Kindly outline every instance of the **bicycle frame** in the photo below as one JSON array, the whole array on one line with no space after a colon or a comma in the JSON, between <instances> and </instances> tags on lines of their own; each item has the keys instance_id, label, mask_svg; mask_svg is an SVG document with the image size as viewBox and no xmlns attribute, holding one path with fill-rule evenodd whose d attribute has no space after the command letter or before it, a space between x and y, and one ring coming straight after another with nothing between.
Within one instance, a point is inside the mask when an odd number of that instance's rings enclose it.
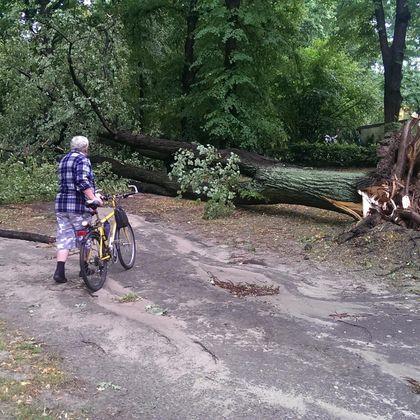
<instances>
[{"instance_id":1,"label":"bicycle frame","mask_svg":"<svg viewBox=\"0 0 420 420\"><path fill-rule=\"evenodd\" d=\"M91 226L89 230L94 230L98 231L100 238L100 243L99 256L101 260L108 260L112 258L109 252L105 253L104 254L104 250L112 250L115 239L117 228L117 224L115 220L111 221L111 228L107 239L104 225L107 222L115 216L115 209L117 206L119 197L126 198L131 195L138 193L138 188L132 185L128 186L135 191L132 193L128 193L121 195L110 195L105 199L110 201L112 209L112 211L102 218L99 218L98 210L94 210L93 215L96 215L96 223ZM108 243L107 244L104 242L106 237Z\"/></svg>"},{"instance_id":2,"label":"bicycle frame","mask_svg":"<svg viewBox=\"0 0 420 420\"><path fill-rule=\"evenodd\" d=\"M93 214L96 215L97 219L96 223L92 226L92 230L96 230L99 232L100 240L100 244L99 255L102 260L109 260L112 256L108 253L104 255L104 251L106 248L111 249L114 242L116 233L117 227L115 220L110 222L111 228L107 239L108 245L104 241L106 237L106 234L104 226L105 222L109 221L114 217L115 213L116 201L114 197L111 203L112 211L102 218L99 218L99 215L97 211Z\"/></svg>"}]
</instances>

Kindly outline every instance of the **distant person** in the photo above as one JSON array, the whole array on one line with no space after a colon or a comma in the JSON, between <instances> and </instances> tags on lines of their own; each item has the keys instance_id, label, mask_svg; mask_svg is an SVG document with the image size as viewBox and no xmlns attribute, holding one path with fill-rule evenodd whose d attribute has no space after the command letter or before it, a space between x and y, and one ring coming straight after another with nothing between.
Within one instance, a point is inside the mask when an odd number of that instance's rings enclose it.
<instances>
[{"instance_id":1,"label":"distant person","mask_svg":"<svg viewBox=\"0 0 420 420\"><path fill-rule=\"evenodd\" d=\"M86 200L95 200L99 206L103 204L100 196L95 194L95 184L94 175L88 155L89 147L89 140L83 136L76 136L72 138L70 143L71 151L64 156L61 160L58 167L59 189L55 202L55 210L58 224L56 241L57 247L57 266L52 278L58 283L63 283L67 282L65 275L65 265L70 250L78 247L76 231L83 228L82 222L91 220L91 214L89 210L86 206Z\"/></svg>"}]
</instances>

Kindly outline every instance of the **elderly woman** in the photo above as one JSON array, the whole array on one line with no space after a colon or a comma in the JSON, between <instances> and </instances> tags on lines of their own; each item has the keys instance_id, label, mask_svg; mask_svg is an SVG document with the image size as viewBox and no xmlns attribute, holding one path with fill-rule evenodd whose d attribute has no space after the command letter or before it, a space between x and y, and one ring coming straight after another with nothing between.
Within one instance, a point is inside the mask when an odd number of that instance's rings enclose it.
<instances>
[{"instance_id":1,"label":"elderly woman","mask_svg":"<svg viewBox=\"0 0 420 420\"><path fill-rule=\"evenodd\" d=\"M58 170L59 182L59 191L56 197L55 204L55 210L58 224L57 233L57 266L53 278L58 283L63 283L67 282L65 275L65 263L68 257L70 250L77 247L76 236L75 231L82 229L82 222L91 220L91 215L86 205L86 200L96 200L99 206L103 204L99 196L95 195L95 183L91 163L88 157L89 141L86 137L80 136L72 137L71 144L71 151L64 156L60 161Z\"/></svg>"}]
</instances>

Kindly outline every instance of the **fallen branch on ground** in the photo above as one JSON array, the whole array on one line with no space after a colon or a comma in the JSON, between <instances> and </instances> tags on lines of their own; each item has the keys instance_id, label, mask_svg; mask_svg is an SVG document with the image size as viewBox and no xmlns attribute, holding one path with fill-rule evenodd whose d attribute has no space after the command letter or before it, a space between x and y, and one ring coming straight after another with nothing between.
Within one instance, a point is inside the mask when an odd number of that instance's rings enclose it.
<instances>
[{"instance_id":1,"label":"fallen branch on ground","mask_svg":"<svg viewBox=\"0 0 420 420\"><path fill-rule=\"evenodd\" d=\"M231 281L224 281L219 279L215 276L212 273L208 272L212 284L226 290L232 294L237 297L256 296L267 296L279 294L279 286L259 285L248 283L240 283L236 284Z\"/></svg>"},{"instance_id":2,"label":"fallen branch on ground","mask_svg":"<svg viewBox=\"0 0 420 420\"><path fill-rule=\"evenodd\" d=\"M369 336L368 344L370 341L371 343L373 338L371 333L366 327L352 323L340 319L336 319L336 322L338 322L351 326L355 327L360 328L366 331Z\"/></svg>"},{"instance_id":3,"label":"fallen branch on ground","mask_svg":"<svg viewBox=\"0 0 420 420\"><path fill-rule=\"evenodd\" d=\"M11 230L0 229L0 237L11 239L16 239L42 243L51 244L55 242L55 237L50 236L41 234Z\"/></svg>"}]
</instances>

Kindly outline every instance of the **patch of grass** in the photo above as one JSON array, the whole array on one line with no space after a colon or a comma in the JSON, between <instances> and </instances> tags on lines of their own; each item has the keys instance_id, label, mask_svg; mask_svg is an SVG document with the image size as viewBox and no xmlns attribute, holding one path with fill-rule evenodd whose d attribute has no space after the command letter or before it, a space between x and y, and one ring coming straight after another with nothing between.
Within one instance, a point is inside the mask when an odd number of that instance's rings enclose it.
<instances>
[{"instance_id":1,"label":"patch of grass","mask_svg":"<svg viewBox=\"0 0 420 420\"><path fill-rule=\"evenodd\" d=\"M118 298L118 302L122 303L135 302L141 299L140 298L137 294L138 293L130 292Z\"/></svg>"},{"instance_id":2,"label":"patch of grass","mask_svg":"<svg viewBox=\"0 0 420 420\"><path fill-rule=\"evenodd\" d=\"M25 419L36 420L53 420L54 418L50 410L46 408L41 409L37 407L32 406L28 404L21 404L17 407L16 414L17 419L27 420Z\"/></svg>"},{"instance_id":3,"label":"patch of grass","mask_svg":"<svg viewBox=\"0 0 420 420\"><path fill-rule=\"evenodd\" d=\"M49 388L55 388L65 384L67 381L67 377L64 372L61 371L58 367L53 364L54 362L47 361L40 364L36 366L37 371L36 382L41 386Z\"/></svg>"},{"instance_id":4,"label":"patch of grass","mask_svg":"<svg viewBox=\"0 0 420 420\"><path fill-rule=\"evenodd\" d=\"M37 354L41 353L42 349L40 345L40 344L35 343L32 341L26 341L28 342L23 342L19 344L18 343L17 350L21 350L30 352L32 354Z\"/></svg>"},{"instance_id":5,"label":"patch of grass","mask_svg":"<svg viewBox=\"0 0 420 420\"><path fill-rule=\"evenodd\" d=\"M67 374L60 369L60 360L44 350L40 344L16 331L12 331L6 328L5 324L0 321L0 338L3 349L7 351L7 355L2 364L2 369L6 373L0 379L0 400L11 418L26 420L62 418L72 419L79 418L86 418L76 413L66 413L66 417L62 416L63 411L57 407L47 408L40 404L41 397L44 392L53 392L66 390L71 383Z\"/></svg>"},{"instance_id":6,"label":"patch of grass","mask_svg":"<svg viewBox=\"0 0 420 420\"><path fill-rule=\"evenodd\" d=\"M24 381L17 381L9 379L4 378L0 378L0 401L6 402L11 401L17 402L21 401L25 397L26 387L28 383Z\"/></svg>"}]
</instances>

